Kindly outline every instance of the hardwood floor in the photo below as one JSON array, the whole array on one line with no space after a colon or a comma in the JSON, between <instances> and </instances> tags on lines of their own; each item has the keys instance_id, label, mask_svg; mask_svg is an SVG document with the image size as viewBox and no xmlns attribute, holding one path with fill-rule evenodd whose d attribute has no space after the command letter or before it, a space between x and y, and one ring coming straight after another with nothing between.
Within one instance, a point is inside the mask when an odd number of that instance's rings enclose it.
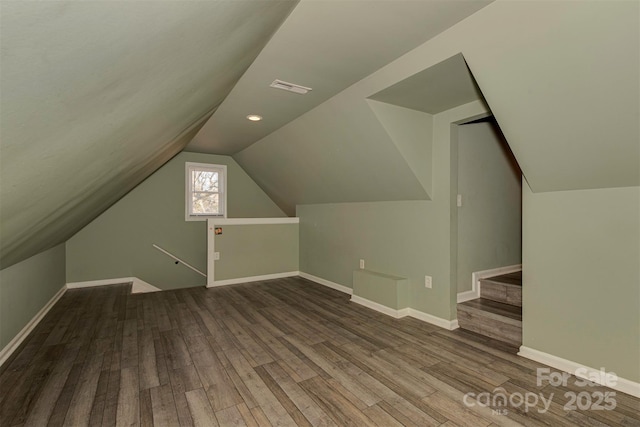
<instances>
[{"instance_id":1,"label":"hardwood floor","mask_svg":"<svg viewBox=\"0 0 640 427\"><path fill-rule=\"evenodd\" d=\"M536 369L543 366L515 355L515 348L465 331L447 331L411 318L394 319L349 302L348 296L300 278L292 278L212 289L199 288L131 295L129 284L67 291L0 372L0 426L84 425L305 426L445 426L532 425L571 426L640 426L640 400L619 392L615 393L615 410L578 409L567 412L563 407L574 392L613 392L601 386L578 388L571 379L563 388L536 384ZM484 407L469 397L501 393L514 398L507 406ZM548 400L548 411L542 398L526 411L517 396L542 396Z\"/></svg>"}]
</instances>

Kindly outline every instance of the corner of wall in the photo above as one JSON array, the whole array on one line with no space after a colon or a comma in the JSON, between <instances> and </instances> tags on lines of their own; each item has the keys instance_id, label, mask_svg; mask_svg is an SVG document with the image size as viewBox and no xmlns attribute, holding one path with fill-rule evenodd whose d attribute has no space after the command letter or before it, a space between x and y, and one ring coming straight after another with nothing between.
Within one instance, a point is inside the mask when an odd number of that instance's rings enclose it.
<instances>
[{"instance_id":1,"label":"corner of wall","mask_svg":"<svg viewBox=\"0 0 640 427\"><path fill-rule=\"evenodd\" d=\"M39 319L40 313L45 313L61 295L64 291L66 279L65 274L66 265L65 260L65 244L63 243L4 269L0 271L0 347L4 355L16 348L36 323L35 319Z\"/></svg>"}]
</instances>

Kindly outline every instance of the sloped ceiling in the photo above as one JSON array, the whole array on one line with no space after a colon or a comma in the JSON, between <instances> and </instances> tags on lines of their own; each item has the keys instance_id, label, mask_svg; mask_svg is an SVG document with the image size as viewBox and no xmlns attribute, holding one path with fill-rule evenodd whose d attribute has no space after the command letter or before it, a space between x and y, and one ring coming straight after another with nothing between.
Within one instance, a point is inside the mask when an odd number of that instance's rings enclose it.
<instances>
[{"instance_id":1,"label":"sloped ceiling","mask_svg":"<svg viewBox=\"0 0 640 427\"><path fill-rule=\"evenodd\" d=\"M472 72L534 192L610 188L640 185L640 1L534 2L506 2L496 3L467 23L463 31L470 39L457 41Z\"/></svg>"},{"instance_id":2,"label":"sloped ceiling","mask_svg":"<svg viewBox=\"0 0 640 427\"><path fill-rule=\"evenodd\" d=\"M640 186L640 2L528 2L496 1L265 137L233 156L285 211L292 212L295 204L321 203L346 201L420 199L420 188L414 185L418 180L428 199L429 189L424 170L420 171L407 158L410 151L397 142L403 128L385 121L394 114L408 124L421 121L412 113L402 113L400 108L422 112L428 122L428 112L436 112L464 101L468 95L458 93L458 81L451 86L448 77L468 73L458 54L462 54L484 98L501 127L533 191L540 192ZM372 177L375 171L387 174L398 190L393 194ZM436 71L452 65L450 76ZM428 153L428 147L417 147ZM429 94L429 88L439 89ZM476 88L469 86L472 95Z\"/></svg>"},{"instance_id":3,"label":"sloped ceiling","mask_svg":"<svg viewBox=\"0 0 640 427\"><path fill-rule=\"evenodd\" d=\"M433 114L453 107L482 99L462 56L458 54L406 78L391 86L368 97L350 96L346 93L337 96L233 156L285 212L294 216L296 204L411 200L430 200L432 195L432 148ZM446 96L446 87L455 88L455 96Z\"/></svg>"},{"instance_id":4,"label":"sloped ceiling","mask_svg":"<svg viewBox=\"0 0 640 427\"><path fill-rule=\"evenodd\" d=\"M413 152L429 153L431 141L417 148L415 134L429 134L430 113L452 103L453 93L445 91L438 101L413 104L412 93L437 84L426 70L462 53L534 192L640 185L640 2L549 2L477 1L302 1L242 78L243 73L296 3L284 1L126 2L2 2L0 100L0 212L3 267L65 240L186 145L194 134L198 134L187 149L221 154L235 153L234 157L285 211L292 213L296 204L348 201L429 199L430 193L429 171L409 160ZM305 97L268 88L268 84L277 78L315 88ZM264 122L250 123L243 118L252 112L265 116ZM404 56L374 71L405 52Z\"/></svg>"},{"instance_id":5,"label":"sloped ceiling","mask_svg":"<svg viewBox=\"0 0 640 427\"><path fill-rule=\"evenodd\" d=\"M0 167L0 259L3 268L66 240L173 156L182 150L222 101L295 5L295 1L264 1L146 2L79 2L75 1L33 2L28 1L2 2L1 31L0 119L1 123Z\"/></svg>"},{"instance_id":6,"label":"sloped ceiling","mask_svg":"<svg viewBox=\"0 0 640 427\"><path fill-rule=\"evenodd\" d=\"M432 157L433 116L423 112L369 99L368 102L369 106L404 160L431 199L432 186L432 162L427 161Z\"/></svg>"},{"instance_id":7,"label":"sloped ceiling","mask_svg":"<svg viewBox=\"0 0 640 427\"><path fill-rule=\"evenodd\" d=\"M431 114L436 114L467 103L483 98L481 93L466 65L463 55L459 53L445 60L391 86L369 97L370 99Z\"/></svg>"},{"instance_id":8,"label":"sloped ceiling","mask_svg":"<svg viewBox=\"0 0 640 427\"><path fill-rule=\"evenodd\" d=\"M494 0L421 0L351 0L329 1L302 0L221 105L187 148L192 151L220 154L235 154L308 111L359 80L486 6ZM303 96L268 87L276 79L313 88L311 92ZM249 123L245 117L249 114L257 114L265 117L261 123Z\"/></svg>"},{"instance_id":9,"label":"sloped ceiling","mask_svg":"<svg viewBox=\"0 0 640 427\"><path fill-rule=\"evenodd\" d=\"M324 104L313 110L314 114L307 114L237 154L233 157L278 205L287 215L294 215L296 204L407 200L428 200L429 195L409 166L366 100L351 100L351 102ZM430 139L422 141L430 149Z\"/></svg>"}]
</instances>

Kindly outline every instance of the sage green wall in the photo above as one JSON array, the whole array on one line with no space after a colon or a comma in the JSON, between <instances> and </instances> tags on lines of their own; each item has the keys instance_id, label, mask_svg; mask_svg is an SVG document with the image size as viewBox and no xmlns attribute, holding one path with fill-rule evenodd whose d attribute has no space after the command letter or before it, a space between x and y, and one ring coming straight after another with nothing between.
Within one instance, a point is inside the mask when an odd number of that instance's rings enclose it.
<instances>
[{"instance_id":1,"label":"sage green wall","mask_svg":"<svg viewBox=\"0 0 640 427\"><path fill-rule=\"evenodd\" d=\"M0 349L5 347L32 319L65 284L65 244L57 246L4 269L0 270Z\"/></svg>"},{"instance_id":2,"label":"sage green wall","mask_svg":"<svg viewBox=\"0 0 640 427\"><path fill-rule=\"evenodd\" d=\"M539 193L533 194L525 182L523 192L523 342L525 346L598 369L602 367L632 381L640 381L640 187Z\"/></svg>"},{"instance_id":3,"label":"sage green wall","mask_svg":"<svg viewBox=\"0 0 640 427\"><path fill-rule=\"evenodd\" d=\"M383 274L362 269L353 270L353 295L366 299L396 310L401 310L408 307L408 280L405 278Z\"/></svg>"},{"instance_id":4,"label":"sage green wall","mask_svg":"<svg viewBox=\"0 0 640 427\"><path fill-rule=\"evenodd\" d=\"M432 167L431 162L423 162L427 158L431 158L432 150L433 115L424 112L372 100L368 98L367 102L403 158L428 195L428 200L432 191Z\"/></svg>"},{"instance_id":5,"label":"sage green wall","mask_svg":"<svg viewBox=\"0 0 640 427\"><path fill-rule=\"evenodd\" d=\"M448 277L448 251L439 247L440 242L447 244L448 237L446 223L445 230L439 230L438 216L443 217L435 201L379 202L307 205L299 205L296 210L300 220L300 271L349 287L353 289L353 271L359 268L359 259L365 259L365 269L390 275L409 278L410 306L440 317L449 318L449 291L445 283ZM433 275L434 287L430 290L424 288L424 275Z\"/></svg>"},{"instance_id":6,"label":"sage green wall","mask_svg":"<svg viewBox=\"0 0 640 427\"><path fill-rule=\"evenodd\" d=\"M512 265L521 264L521 173L497 125L493 121L460 125L458 129L458 194L462 194L463 206L457 209L458 227L457 289L458 293L471 290L472 286L471 276L473 272Z\"/></svg>"},{"instance_id":7,"label":"sage green wall","mask_svg":"<svg viewBox=\"0 0 640 427\"><path fill-rule=\"evenodd\" d=\"M456 188L457 168L456 151L457 143L456 126L451 124L488 114L485 105L476 101L433 116L432 157L421 159L432 164L433 198L429 201L410 201L297 205L297 215L300 219L300 271L352 288L352 272L359 267L359 259L364 259L367 270L408 278L410 307L449 320L456 318L455 302L455 271L451 271L451 265L455 266L456 242L455 228L451 223L455 210L455 196L450 188ZM425 274L433 277L433 289L425 289L424 282Z\"/></svg>"},{"instance_id":8,"label":"sage green wall","mask_svg":"<svg viewBox=\"0 0 640 427\"><path fill-rule=\"evenodd\" d=\"M206 273L206 221L185 221L185 162L196 162L222 164L227 165L228 182L227 189L228 217L282 217L283 213L230 157L182 152L70 239L67 243L67 282L87 281L127 277L137 277L162 289L167 289L202 285L206 284L206 278L181 265L175 265L172 259L151 246L156 244Z\"/></svg>"},{"instance_id":9,"label":"sage green wall","mask_svg":"<svg viewBox=\"0 0 640 427\"><path fill-rule=\"evenodd\" d=\"M215 262L214 280L232 279L295 271L299 271L299 224L263 224L259 225L223 225L223 234L215 237L215 251L220 253L220 260Z\"/></svg>"}]
</instances>

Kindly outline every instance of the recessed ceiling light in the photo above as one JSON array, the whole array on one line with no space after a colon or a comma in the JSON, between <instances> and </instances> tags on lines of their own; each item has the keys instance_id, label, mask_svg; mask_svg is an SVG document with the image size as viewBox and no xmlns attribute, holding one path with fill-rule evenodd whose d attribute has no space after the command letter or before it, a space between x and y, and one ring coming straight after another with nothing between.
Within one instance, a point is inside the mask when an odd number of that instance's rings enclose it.
<instances>
[{"instance_id":1,"label":"recessed ceiling light","mask_svg":"<svg viewBox=\"0 0 640 427\"><path fill-rule=\"evenodd\" d=\"M263 119L263 117L259 115L255 115L251 114L253 115L247 115L246 118L251 121L259 121Z\"/></svg>"}]
</instances>

